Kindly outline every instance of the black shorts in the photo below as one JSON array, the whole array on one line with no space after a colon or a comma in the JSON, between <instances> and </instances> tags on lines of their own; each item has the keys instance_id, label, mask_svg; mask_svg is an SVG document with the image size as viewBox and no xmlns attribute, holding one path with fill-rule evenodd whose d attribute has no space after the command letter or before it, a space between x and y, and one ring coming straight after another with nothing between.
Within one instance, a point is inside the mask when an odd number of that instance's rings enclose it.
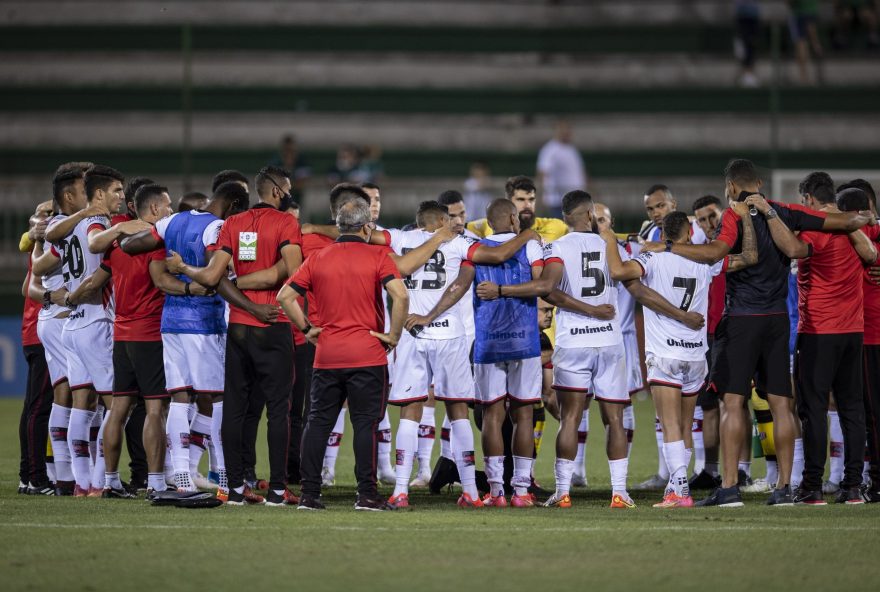
<instances>
[{"instance_id":1,"label":"black shorts","mask_svg":"<svg viewBox=\"0 0 880 592\"><path fill-rule=\"evenodd\" d=\"M789 341L790 325L787 313L776 314L755 316L724 316L716 329L713 361L710 377L711 384L719 395L730 393L751 397L753 378L759 389L774 395L792 397L789 359Z\"/></svg>"},{"instance_id":2,"label":"black shorts","mask_svg":"<svg viewBox=\"0 0 880 592\"><path fill-rule=\"evenodd\" d=\"M714 389L711 384L707 382L699 393L697 400L697 405L704 409L714 409L718 407L718 394ZM709 369L709 376L711 376L712 369L714 365L715 350L714 343L714 335L712 336L707 336L707 342L708 348L706 354L707 366Z\"/></svg>"},{"instance_id":3,"label":"black shorts","mask_svg":"<svg viewBox=\"0 0 880 592\"><path fill-rule=\"evenodd\" d=\"M140 342L128 341L114 341L113 361L114 371L114 381L113 396L141 396L146 399L170 397L166 389L163 356L163 347L161 341Z\"/></svg>"}]
</instances>

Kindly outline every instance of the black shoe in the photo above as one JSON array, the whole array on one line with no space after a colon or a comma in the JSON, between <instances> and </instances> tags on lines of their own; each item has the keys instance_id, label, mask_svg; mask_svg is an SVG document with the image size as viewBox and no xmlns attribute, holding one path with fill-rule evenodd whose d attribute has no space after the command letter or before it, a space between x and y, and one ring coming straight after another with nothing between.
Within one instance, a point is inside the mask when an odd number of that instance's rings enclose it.
<instances>
[{"instance_id":1,"label":"black shoe","mask_svg":"<svg viewBox=\"0 0 880 592\"><path fill-rule=\"evenodd\" d=\"M320 496L315 496L304 493L300 496L300 500L297 509L302 510L317 511L326 509L325 505L322 502Z\"/></svg>"},{"instance_id":2,"label":"black shoe","mask_svg":"<svg viewBox=\"0 0 880 592\"><path fill-rule=\"evenodd\" d=\"M28 485L20 480L18 487L17 492L20 495L27 495L28 493Z\"/></svg>"},{"instance_id":3,"label":"black shoe","mask_svg":"<svg viewBox=\"0 0 880 592\"><path fill-rule=\"evenodd\" d=\"M156 498L157 494L161 493L170 492L176 492L176 488L169 486L167 486L164 490L158 491L148 487L146 490L146 494L145 499L149 502L153 502Z\"/></svg>"},{"instance_id":4,"label":"black shoe","mask_svg":"<svg viewBox=\"0 0 880 592\"><path fill-rule=\"evenodd\" d=\"M55 489L50 482L46 481L45 483L35 485L30 483L27 488L27 494L30 495L55 496Z\"/></svg>"},{"instance_id":5,"label":"black shoe","mask_svg":"<svg viewBox=\"0 0 880 592\"><path fill-rule=\"evenodd\" d=\"M821 506L828 505L821 491L822 490L808 490L800 487L794 492L793 499L794 503L800 505L810 505Z\"/></svg>"},{"instance_id":6,"label":"black shoe","mask_svg":"<svg viewBox=\"0 0 880 592\"><path fill-rule=\"evenodd\" d=\"M852 487L844 488L842 487L835 497L835 503L850 505L857 505L865 503L865 499L863 499L862 493L859 487Z\"/></svg>"},{"instance_id":7,"label":"black shoe","mask_svg":"<svg viewBox=\"0 0 880 592\"><path fill-rule=\"evenodd\" d=\"M790 486L786 485L783 489L774 489L765 503L768 505L777 506L794 506L794 500L791 491Z\"/></svg>"},{"instance_id":8,"label":"black shoe","mask_svg":"<svg viewBox=\"0 0 880 592\"><path fill-rule=\"evenodd\" d=\"M738 484L737 482L738 487L745 487L753 484L753 481L747 474L744 470L738 470Z\"/></svg>"},{"instance_id":9,"label":"black shoe","mask_svg":"<svg viewBox=\"0 0 880 592\"><path fill-rule=\"evenodd\" d=\"M861 489L862 496L866 503L876 503L880 502L880 490L874 489L864 485Z\"/></svg>"},{"instance_id":10,"label":"black shoe","mask_svg":"<svg viewBox=\"0 0 880 592\"><path fill-rule=\"evenodd\" d=\"M721 485L721 480L720 476L714 478L708 471L703 470L698 474L693 475L689 481L689 488L692 490L713 490Z\"/></svg>"},{"instance_id":11,"label":"black shoe","mask_svg":"<svg viewBox=\"0 0 880 592\"><path fill-rule=\"evenodd\" d=\"M742 507L743 505L741 494L737 486L733 486L728 488L717 487L709 497L695 503L695 507L710 507L714 506L721 507Z\"/></svg>"},{"instance_id":12,"label":"black shoe","mask_svg":"<svg viewBox=\"0 0 880 592\"><path fill-rule=\"evenodd\" d=\"M137 497L130 493L127 489L123 488L117 488L105 487L102 492L101 498L106 499L134 499Z\"/></svg>"},{"instance_id":13,"label":"black shoe","mask_svg":"<svg viewBox=\"0 0 880 592\"><path fill-rule=\"evenodd\" d=\"M397 508L388 504L385 498L377 495L369 497L358 494L354 508L355 510L364 511L395 511Z\"/></svg>"},{"instance_id":14,"label":"black shoe","mask_svg":"<svg viewBox=\"0 0 880 592\"><path fill-rule=\"evenodd\" d=\"M73 496L75 486L74 482L69 482L57 481L55 488L55 496Z\"/></svg>"},{"instance_id":15,"label":"black shoe","mask_svg":"<svg viewBox=\"0 0 880 592\"><path fill-rule=\"evenodd\" d=\"M441 456L438 460L433 470L429 483L429 491L434 494L439 494L443 487L450 486L459 480L459 476L457 467L453 461L447 458Z\"/></svg>"},{"instance_id":16,"label":"black shoe","mask_svg":"<svg viewBox=\"0 0 880 592\"><path fill-rule=\"evenodd\" d=\"M142 491L146 491L147 487L147 481L145 480L141 481L140 479L132 478L132 480L128 483L123 482L123 487L130 493L135 496Z\"/></svg>"}]
</instances>

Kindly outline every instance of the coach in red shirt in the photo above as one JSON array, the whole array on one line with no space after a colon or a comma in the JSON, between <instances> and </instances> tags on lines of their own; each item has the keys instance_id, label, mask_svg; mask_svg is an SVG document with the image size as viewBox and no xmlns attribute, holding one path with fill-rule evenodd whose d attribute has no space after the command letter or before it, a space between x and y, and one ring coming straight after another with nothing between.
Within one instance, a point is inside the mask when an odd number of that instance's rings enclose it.
<instances>
[{"instance_id":1,"label":"coach in red shirt","mask_svg":"<svg viewBox=\"0 0 880 592\"><path fill-rule=\"evenodd\" d=\"M376 429L384 414L387 397L387 351L397 345L408 309L408 294L395 263L389 255L390 250L369 245L371 215L366 194L359 187L352 187L339 197L336 220L340 235L336 242L311 256L278 295L282 308L316 346L308 420L303 436L301 472L303 493L299 508L316 510L324 507L320 500L322 463L328 436L343 404L347 400L354 430L355 470L358 483L357 510L381 511L391 509L383 497L378 496L376 483L377 453ZM310 327L296 297L311 292L320 312L320 327ZM384 322L383 285L393 300L390 333L383 333Z\"/></svg>"},{"instance_id":2,"label":"coach in red shirt","mask_svg":"<svg viewBox=\"0 0 880 592\"><path fill-rule=\"evenodd\" d=\"M228 503L234 505L244 504L244 473L242 459L243 424L250 399L258 388L266 399L267 409L270 473L268 504L283 505L292 503L287 488L287 455L289 440L289 413L293 374L293 342L288 318L281 314L274 323L266 324L236 305L231 305L227 339L225 367L224 412L221 433L230 489ZM300 226L295 218L286 212L291 200L289 174L282 169L272 166L261 169L254 182L261 202L249 210L228 218L223 225L211 259L206 267L198 268L184 264L177 253L168 258L169 272L184 274L205 286L216 286L232 262L237 277L271 268L282 259L290 277L301 266L302 258ZM277 305L276 291L274 287L266 289L241 290L253 303Z\"/></svg>"}]
</instances>

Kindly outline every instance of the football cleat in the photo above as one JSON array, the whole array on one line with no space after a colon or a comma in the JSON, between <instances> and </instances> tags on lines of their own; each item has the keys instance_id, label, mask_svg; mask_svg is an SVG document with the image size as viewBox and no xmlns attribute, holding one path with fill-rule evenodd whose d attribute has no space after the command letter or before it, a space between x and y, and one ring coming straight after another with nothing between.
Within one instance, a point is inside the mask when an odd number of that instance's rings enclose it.
<instances>
[{"instance_id":1,"label":"football cleat","mask_svg":"<svg viewBox=\"0 0 880 592\"><path fill-rule=\"evenodd\" d=\"M260 505L264 504L266 500L265 500L264 496L254 493L250 488L246 486L243 494L245 502L250 505Z\"/></svg>"},{"instance_id":2,"label":"football cleat","mask_svg":"<svg viewBox=\"0 0 880 592\"><path fill-rule=\"evenodd\" d=\"M787 485L781 489L773 489L766 503L767 505L780 506L782 507L787 506L793 506L794 502L790 486Z\"/></svg>"},{"instance_id":3,"label":"football cleat","mask_svg":"<svg viewBox=\"0 0 880 592\"><path fill-rule=\"evenodd\" d=\"M857 505L864 504L865 500L863 499L861 491L859 487L851 487L845 489L841 488L835 499L835 503L850 505Z\"/></svg>"},{"instance_id":4,"label":"football cleat","mask_svg":"<svg viewBox=\"0 0 880 592\"><path fill-rule=\"evenodd\" d=\"M613 509L632 509L636 507L634 501L626 494L614 493L609 507Z\"/></svg>"},{"instance_id":5,"label":"football cleat","mask_svg":"<svg viewBox=\"0 0 880 592\"><path fill-rule=\"evenodd\" d=\"M409 488L427 488L429 485L431 479L431 475L425 473L419 472L416 477L410 483Z\"/></svg>"},{"instance_id":6,"label":"football cleat","mask_svg":"<svg viewBox=\"0 0 880 592\"><path fill-rule=\"evenodd\" d=\"M327 467L323 467L321 475L322 479L322 486L327 487L331 487L335 485L335 477L334 473L331 469Z\"/></svg>"},{"instance_id":7,"label":"football cleat","mask_svg":"<svg viewBox=\"0 0 880 592\"><path fill-rule=\"evenodd\" d=\"M587 479L585 475L577 474L572 474L571 485L575 487L588 487L588 483Z\"/></svg>"},{"instance_id":8,"label":"football cleat","mask_svg":"<svg viewBox=\"0 0 880 592\"><path fill-rule=\"evenodd\" d=\"M326 508L322 502L320 496L315 496L305 493L300 496L300 500L297 509L299 510L314 511L325 510Z\"/></svg>"},{"instance_id":9,"label":"football cleat","mask_svg":"<svg viewBox=\"0 0 880 592\"><path fill-rule=\"evenodd\" d=\"M507 508L508 504L504 495L497 496L493 496L490 494L488 494L482 498L482 502L485 508L486 507Z\"/></svg>"},{"instance_id":10,"label":"football cleat","mask_svg":"<svg viewBox=\"0 0 880 592\"><path fill-rule=\"evenodd\" d=\"M457 506L461 508L481 508L485 507L483 501L478 497L475 499L466 493L462 493L457 502Z\"/></svg>"},{"instance_id":11,"label":"football cleat","mask_svg":"<svg viewBox=\"0 0 880 592\"><path fill-rule=\"evenodd\" d=\"M694 506L694 502L692 497L688 495L684 496L680 496L673 492L668 492L662 501L653 505L654 508L690 508Z\"/></svg>"},{"instance_id":12,"label":"football cleat","mask_svg":"<svg viewBox=\"0 0 880 592\"><path fill-rule=\"evenodd\" d=\"M401 494L394 495L389 498L387 503L397 509L409 508L409 501L407 493L399 493Z\"/></svg>"},{"instance_id":13,"label":"football cleat","mask_svg":"<svg viewBox=\"0 0 880 592\"><path fill-rule=\"evenodd\" d=\"M103 488L99 488L91 487L90 488L87 494L87 497L95 498L99 498L103 497Z\"/></svg>"},{"instance_id":14,"label":"football cleat","mask_svg":"<svg viewBox=\"0 0 880 592\"><path fill-rule=\"evenodd\" d=\"M821 491L817 490L809 490L802 488L798 488L793 495L793 504L802 505L825 506L827 503Z\"/></svg>"},{"instance_id":15,"label":"football cleat","mask_svg":"<svg viewBox=\"0 0 880 592\"><path fill-rule=\"evenodd\" d=\"M21 495L27 495L28 493L28 484L24 483L25 482L20 481L18 486L17 493Z\"/></svg>"},{"instance_id":16,"label":"football cleat","mask_svg":"<svg viewBox=\"0 0 880 592\"><path fill-rule=\"evenodd\" d=\"M77 483L74 487L73 496L76 497L87 497L89 494L89 489L83 488L82 489Z\"/></svg>"},{"instance_id":17,"label":"football cleat","mask_svg":"<svg viewBox=\"0 0 880 592\"><path fill-rule=\"evenodd\" d=\"M535 501L532 494L527 494L522 496L515 494L511 497L510 507L521 508L535 507Z\"/></svg>"},{"instance_id":18,"label":"football cleat","mask_svg":"<svg viewBox=\"0 0 880 592\"><path fill-rule=\"evenodd\" d=\"M758 478L753 480L751 484L746 486L741 486L741 492L746 493L765 493L771 491L772 487L766 480L762 478Z\"/></svg>"},{"instance_id":19,"label":"football cleat","mask_svg":"<svg viewBox=\"0 0 880 592\"><path fill-rule=\"evenodd\" d=\"M285 489L282 494L278 494L273 490L269 490L265 500L265 505L273 507L288 506L298 506L300 501L298 497L291 493L289 490Z\"/></svg>"},{"instance_id":20,"label":"football cleat","mask_svg":"<svg viewBox=\"0 0 880 592\"><path fill-rule=\"evenodd\" d=\"M375 512L390 511L396 511L398 508L389 504L382 496L373 496L369 497L358 494L354 508L357 511L371 511Z\"/></svg>"},{"instance_id":21,"label":"football cleat","mask_svg":"<svg viewBox=\"0 0 880 592\"><path fill-rule=\"evenodd\" d=\"M102 491L101 497L105 499L134 499L137 497L124 488L118 488L105 487Z\"/></svg>"},{"instance_id":22,"label":"football cleat","mask_svg":"<svg viewBox=\"0 0 880 592\"><path fill-rule=\"evenodd\" d=\"M700 507L710 507L714 506L723 507L742 507L743 505L741 494L738 487L735 485L728 488L717 487L710 496L696 503L695 506Z\"/></svg>"},{"instance_id":23,"label":"football cleat","mask_svg":"<svg viewBox=\"0 0 880 592\"><path fill-rule=\"evenodd\" d=\"M55 496L55 489L50 482L44 482L46 483L36 485L32 484L28 485L26 493L29 495Z\"/></svg>"},{"instance_id":24,"label":"football cleat","mask_svg":"<svg viewBox=\"0 0 880 592\"><path fill-rule=\"evenodd\" d=\"M547 501L543 503L543 507L552 508L571 508L572 504L571 499L569 494L565 494L560 496L554 493Z\"/></svg>"},{"instance_id":25,"label":"football cleat","mask_svg":"<svg viewBox=\"0 0 880 592\"><path fill-rule=\"evenodd\" d=\"M226 503L228 501L229 495L229 491L221 488L218 488L216 495L216 498L222 502L222 503Z\"/></svg>"},{"instance_id":26,"label":"football cleat","mask_svg":"<svg viewBox=\"0 0 880 592\"><path fill-rule=\"evenodd\" d=\"M655 490L664 490L668 483L668 479L664 479L657 474L654 474L648 479L633 487L634 490L646 491Z\"/></svg>"}]
</instances>

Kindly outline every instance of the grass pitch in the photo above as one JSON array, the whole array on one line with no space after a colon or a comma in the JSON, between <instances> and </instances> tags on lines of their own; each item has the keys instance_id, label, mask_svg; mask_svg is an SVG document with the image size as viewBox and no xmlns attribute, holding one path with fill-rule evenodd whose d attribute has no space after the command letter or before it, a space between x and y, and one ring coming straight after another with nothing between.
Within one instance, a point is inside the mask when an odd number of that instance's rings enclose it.
<instances>
[{"instance_id":1,"label":"grass pitch","mask_svg":"<svg viewBox=\"0 0 880 592\"><path fill-rule=\"evenodd\" d=\"M453 505L458 493L412 494L413 511L377 514L355 512L349 425L337 467L337 487L325 491L328 512L300 512L290 508L249 507L196 510L152 507L144 501L30 497L16 495L18 456L17 425L21 400L0 400L0 584L3 590L207 590L288 588L298 590L454 590L459 589L556 590L586 587L596 590L759 590L785 586L799 590L873 588L877 578L877 549L880 544L880 505L776 508L763 506L764 496L747 497L745 509L654 510L659 494L633 494L639 507L631 511L608 510L610 491L598 415L593 413L588 453L589 490L575 490L572 510L525 509L462 511ZM636 402L638 422L630 470L631 484L647 478L657 468L651 401ZM550 420L536 470L539 482L552 489L553 437L557 426ZM265 454L260 455L259 475L266 475ZM763 475L763 462L754 463L753 474Z\"/></svg>"}]
</instances>

